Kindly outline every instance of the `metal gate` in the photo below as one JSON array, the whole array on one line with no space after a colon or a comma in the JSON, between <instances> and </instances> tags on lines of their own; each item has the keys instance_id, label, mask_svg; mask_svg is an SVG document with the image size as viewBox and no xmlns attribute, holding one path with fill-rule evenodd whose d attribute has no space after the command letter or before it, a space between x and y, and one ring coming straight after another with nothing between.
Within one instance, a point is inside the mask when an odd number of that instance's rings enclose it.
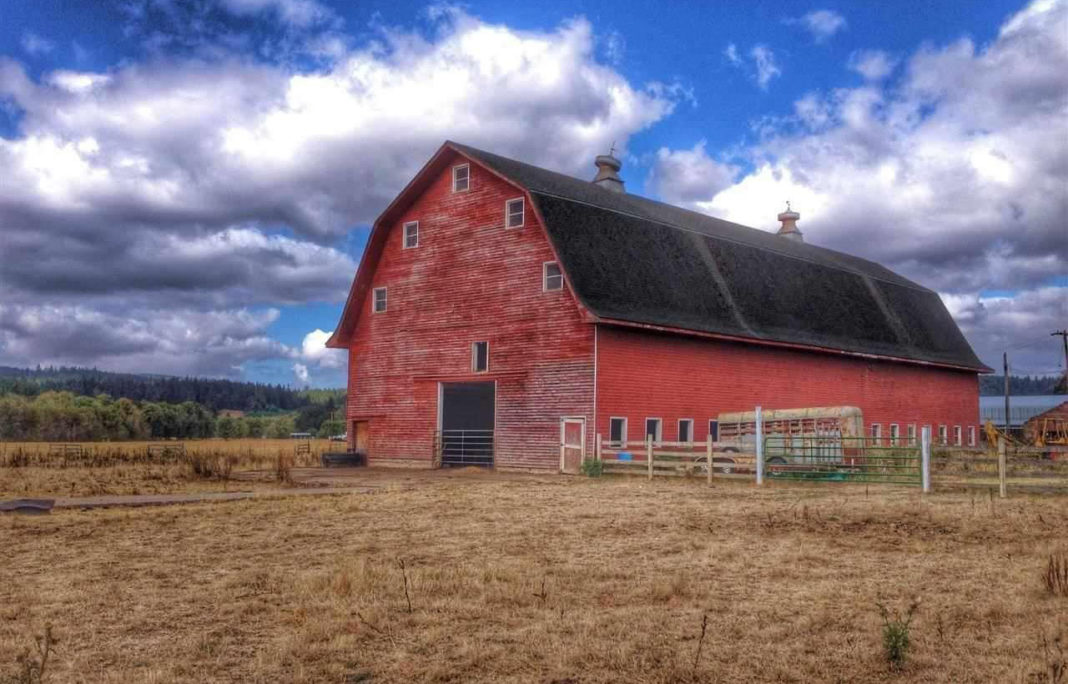
<instances>
[{"instance_id":1,"label":"metal gate","mask_svg":"<svg viewBox=\"0 0 1068 684\"><path fill-rule=\"evenodd\" d=\"M441 429L439 433L439 453L442 466L492 466L494 462L495 386L493 382L447 383L441 385Z\"/></svg>"},{"instance_id":2,"label":"metal gate","mask_svg":"<svg viewBox=\"0 0 1068 684\"><path fill-rule=\"evenodd\" d=\"M922 482L921 445L886 444L877 439L862 437L844 437L833 433L820 435L792 436L771 435L764 439L763 459L764 475L771 480L796 480L899 484L920 486Z\"/></svg>"}]
</instances>

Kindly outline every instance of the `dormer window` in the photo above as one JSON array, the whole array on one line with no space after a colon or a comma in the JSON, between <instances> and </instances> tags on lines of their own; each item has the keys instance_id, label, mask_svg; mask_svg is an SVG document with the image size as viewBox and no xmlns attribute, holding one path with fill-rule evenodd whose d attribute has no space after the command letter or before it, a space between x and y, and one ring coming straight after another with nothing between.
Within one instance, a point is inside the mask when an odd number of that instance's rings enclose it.
<instances>
[{"instance_id":1,"label":"dormer window","mask_svg":"<svg viewBox=\"0 0 1068 684\"><path fill-rule=\"evenodd\" d=\"M387 308L387 288L383 287L373 289L373 312L378 313L385 312Z\"/></svg>"},{"instance_id":2,"label":"dormer window","mask_svg":"<svg viewBox=\"0 0 1068 684\"><path fill-rule=\"evenodd\" d=\"M543 265L543 291L555 291L563 289L563 274L557 262L545 262Z\"/></svg>"},{"instance_id":3,"label":"dormer window","mask_svg":"<svg viewBox=\"0 0 1068 684\"><path fill-rule=\"evenodd\" d=\"M418 247L419 243L419 225L418 221L406 222L403 227L403 249L409 249Z\"/></svg>"},{"instance_id":4,"label":"dormer window","mask_svg":"<svg viewBox=\"0 0 1068 684\"><path fill-rule=\"evenodd\" d=\"M469 190L470 172L468 163L452 167L452 192L463 192Z\"/></svg>"},{"instance_id":5,"label":"dormer window","mask_svg":"<svg viewBox=\"0 0 1068 684\"><path fill-rule=\"evenodd\" d=\"M506 228L516 228L523 227L524 223L524 208L525 204L522 198L508 200L506 203Z\"/></svg>"}]
</instances>

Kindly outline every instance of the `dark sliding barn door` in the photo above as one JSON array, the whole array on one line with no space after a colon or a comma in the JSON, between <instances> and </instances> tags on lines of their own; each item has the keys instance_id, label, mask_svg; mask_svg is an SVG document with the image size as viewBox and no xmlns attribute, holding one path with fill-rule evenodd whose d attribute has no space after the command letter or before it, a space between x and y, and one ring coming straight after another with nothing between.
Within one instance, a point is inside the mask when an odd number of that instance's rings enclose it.
<instances>
[{"instance_id":1,"label":"dark sliding barn door","mask_svg":"<svg viewBox=\"0 0 1068 684\"><path fill-rule=\"evenodd\" d=\"M492 466L494 452L495 386L493 382L473 383L447 383L442 385L442 431L441 438L443 466L469 465Z\"/></svg>"}]
</instances>

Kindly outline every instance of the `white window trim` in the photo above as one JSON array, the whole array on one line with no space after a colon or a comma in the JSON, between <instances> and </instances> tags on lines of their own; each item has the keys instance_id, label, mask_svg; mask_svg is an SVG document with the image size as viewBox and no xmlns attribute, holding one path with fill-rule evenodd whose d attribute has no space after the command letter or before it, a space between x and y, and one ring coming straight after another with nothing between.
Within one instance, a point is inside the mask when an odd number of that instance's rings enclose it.
<instances>
[{"instance_id":1,"label":"white window trim","mask_svg":"<svg viewBox=\"0 0 1068 684\"><path fill-rule=\"evenodd\" d=\"M490 345L489 341L475 341L471 343L471 371L474 373L486 373L489 371ZM476 370L477 362L477 344L484 343L486 347L486 368L482 370Z\"/></svg>"},{"instance_id":2,"label":"white window trim","mask_svg":"<svg viewBox=\"0 0 1068 684\"><path fill-rule=\"evenodd\" d=\"M677 433L678 441L682 442L681 437L682 432L681 428L682 424L688 422L689 424L689 430L690 434L687 443L694 444L694 420L691 418L682 418L677 421Z\"/></svg>"},{"instance_id":3,"label":"white window trim","mask_svg":"<svg viewBox=\"0 0 1068 684\"><path fill-rule=\"evenodd\" d=\"M419 221L410 221L403 224L402 237L402 249L413 249L419 247ZM413 226L415 229L415 244L410 246L407 244L408 228Z\"/></svg>"},{"instance_id":4,"label":"white window trim","mask_svg":"<svg viewBox=\"0 0 1068 684\"><path fill-rule=\"evenodd\" d=\"M882 436L882 423L871 423L869 427L869 437L872 441L873 446L877 446L881 444Z\"/></svg>"},{"instance_id":5,"label":"white window trim","mask_svg":"<svg viewBox=\"0 0 1068 684\"><path fill-rule=\"evenodd\" d=\"M908 424L906 434L907 446L913 446L917 444L917 426L914 424Z\"/></svg>"},{"instance_id":6,"label":"white window trim","mask_svg":"<svg viewBox=\"0 0 1068 684\"><path fill-rule=\"evenodd\" d=\"M897 445L900 439L900 427L898 423L890 423L889 426L889 444L892 446Z\"/></svg>"},{"instance_id":7,"label":"white window trim","mask_svg":"<svg viewBox=\"0 0 1068 684\"><path fill-rule=\"evenodd\" d=\"M525 202L523 197L506 200L505 205L505 229L517 229L525 226ZM521 207L520 218L520 223L516 225L509 225L510 213L510 206L515 202L519 202Z\"/></svg>"},{"instance_id":8,"label":"white window trim","mask_svg":"<svg viewBox=\"0 0 1068 684\"><path fill-rule=\"evenodd\" d=\"M706 438L712 436L712 431L711 427L714 422L716 425L716 435L714 441L718 441L718 419L708 419L708 429L706 434Z\"/></svg>"},{"instance_id":9,"label":"white window trim","mask_svg":"<svg viewBox=\"0 0 1068 684\"><path fill-rule=\"evenodd\" d=\"M621 416L610 416L609 427L609 443L625 447L628 440L628 418ZM613 441L611 437L611 430L612 422L617 420L622 421L621 441Z\"/></svg>"},{"instance_id":10,"label":"white window trim","mask_svg":"<svg viewBox=\"0 0 1068 684\"><path fill-rule=\"evenodd\" d=\"M653 420L657 421L656 433L653 440L654 444L659 444L662 440L663 420L659 417L646 417L643 426L643 444L648 436L647 429L647 425L648 421Z\"/></svg>"},{"instance_id":11,"label":"white window trim","mask_svg":"<svg viewBox=\"0 0 1068 684\"><path fill-rule=\"evenodd\" d=\"M938 427L937 436L940 445L948 445L948 427L941 423Z\"/></svg>"},{"instance_id":12,"label":"white window trim","mask_svg":"<svg viewBox=\"0 0 1068 684\"><path fill-rule=\"evenodd\" d=\"M976 427L973 425L968 425L968 446L976 447Z\"/></svg>"},{"instance_id":13,"label":"white window trim","mask_svg":"<svg viewBox=\"0 0 1068 684\"><path fill-rule=\"evenodd\" d=\"M953 438L955 446L963 446L963 431L961 425L954 425L953 428Z\"/></svg>"},{"instance_id":14,"label":"white window trim","mask_svg":"<svg viewBox=\"0 0 1068 684\"><path fill-rule=\"evenodd\" d=\"M564 290L564 274L557 261L547 261L543 263L543 292L556 292ZM560 287L556 288L548 288L548 278L547 267L550 265L556 265L559 271Z\"/></svg>"},{"instance_id":15,"label":"white window trim","mask_svg":"<svg viewBox=\"0 0 1068 684\"><path fill-rule=\"evenodd\" d=\"M470 165L465 163L465 164L454 165L452 168L452 193L461 192L466 192L470 190L471 180ZM457 170L463 168L467 168L466 187L462 189L457 189Z\"/></svg>"},{"instance_id":16,"label":"white window trim","mask_svg":"<svg viewBox=\"0 0 1068 684\"><path fill-rule=\"evenodd\" d=\"M388 292L387 287L378 287L372 289L372 313L385 313L388 309ZM381 291L383 294L383 305L382 309L378 309L377 304L377 293Z\"/></svg>"}]
</instances>

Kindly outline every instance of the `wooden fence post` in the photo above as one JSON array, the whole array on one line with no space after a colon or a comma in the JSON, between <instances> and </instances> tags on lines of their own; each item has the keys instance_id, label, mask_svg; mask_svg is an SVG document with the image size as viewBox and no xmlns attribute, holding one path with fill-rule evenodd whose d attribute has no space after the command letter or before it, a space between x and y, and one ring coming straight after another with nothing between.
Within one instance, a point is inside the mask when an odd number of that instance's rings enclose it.
<instances>
[{"instance_id":1,"label":"wooden fence post","mask_svg":"<svg viewBox=\"0 0 1068 684\"><path fill-rule=\"evenodd\" d=\"M602 459L602 454L601 450L602 448L601 439L601 435L599 432L596 436L595 451L595 458L599 463Z\"/></svg>"},{"instance_id":2,"label":"wooden fence post","mask_svg":"<svg viewBox=\"0 0 1068 684\"><path fill-rule=\"evenodd\" d=\"M710 486L712 484L713 472L713 442L711 433L708 434L706 442L706 449L707 481Z\"/></svg>"},{"instance_id":3,"label":"wooden fence post","mask_svg":"<svg viewBox=\"0 0 1068 684\"><path fill-rule=\"evenodd\" d=\"M648 479L652 480L653 474L653 439L651 435L647 435L646 449L648 474Z\"/></svg>"},{"instance_id":4,"label":"wooden fence post","mask_svg":"<svg viewBox=\"0 0 1068 684\"><path fill-rule=\"evenodd\" d=\"M999 488L999 494L1000 498L1006 498L1007 494L1006 469L1007 471L1006 454L1006 441L1004 436L999 434L997 443L998 453L998 466Z\"/></svg>"}]
</instances>

